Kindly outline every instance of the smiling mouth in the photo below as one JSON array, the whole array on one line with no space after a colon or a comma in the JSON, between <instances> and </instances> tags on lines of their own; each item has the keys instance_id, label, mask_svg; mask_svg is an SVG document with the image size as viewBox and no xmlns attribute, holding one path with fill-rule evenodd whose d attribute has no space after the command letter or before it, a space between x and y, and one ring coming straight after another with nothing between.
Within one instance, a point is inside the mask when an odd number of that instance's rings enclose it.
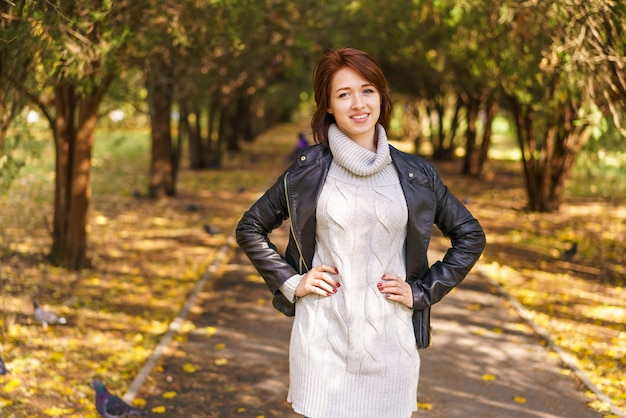
<instances>
[{"instance_id":1,"label":"smiling mouth","mask_svg":"<svg viewBox=\"0 0 626 418\"><path fill-rule=\"evenodd\" d=\"M362 121L366 119L369 115L370 114L358 114L360 115L351 116L351 120L352 119L356 121Z\"/></svg>"}]
</instances>

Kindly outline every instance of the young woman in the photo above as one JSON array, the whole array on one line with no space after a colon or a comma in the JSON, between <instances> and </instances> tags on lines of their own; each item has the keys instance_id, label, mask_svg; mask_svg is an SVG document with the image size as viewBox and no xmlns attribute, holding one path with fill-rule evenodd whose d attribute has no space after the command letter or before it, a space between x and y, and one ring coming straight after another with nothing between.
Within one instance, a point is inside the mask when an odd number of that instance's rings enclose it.
<instances>
[{"instance_id":1,"label":"young woman","mask_svg":"<svg viewBox=\"0 0 626 418\"><path fill-rule=\"evenodd\" d=\"M485 248L485 236L479 223L448 190L431 164L419 157L403 153L388 144L386 133L392 108L386 80L380 67L370 55L357 49L345 48L326 52L320 59L314 73L314 88L317 107L311 122L313 137L317 144L299 152L295 163L286 170L272 187L244 214L237 227L237 241L274 294L274 306L286 315L295 316L290 343L290 386L288 398L296 412L312 418L391 418L410 417L415 408L420 362L418 349L430 346L430 308L463 280ZM428 266L427 254L433 223L452 241L443 261ZM291 233L285 254L279 254L267 235L286 219L290 221Z\"/></svg>"}]
</instances>

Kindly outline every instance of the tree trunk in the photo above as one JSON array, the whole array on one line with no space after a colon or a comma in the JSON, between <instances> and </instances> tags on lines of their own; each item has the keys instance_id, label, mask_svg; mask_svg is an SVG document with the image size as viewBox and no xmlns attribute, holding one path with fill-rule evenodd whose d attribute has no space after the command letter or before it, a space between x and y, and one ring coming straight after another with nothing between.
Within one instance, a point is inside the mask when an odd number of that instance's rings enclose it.
<instances>
[{"instance_id":1,"label":"tree trunk","mask_svg":"<svg viewBox=\"0 0 626 418\"><path fill-rule=\"evenodd\" d=\"M213 158L211 166L214 168L220 168L222 165L222 156L225 140L228 134L228 115L229 103L226 99L222 99L220 105L219 109L218 136L216 146L214 150Z\"/></svg>"},{"instance_id":2,"label":"tree trunk","mask_svg":"<svg viewBox=\"0 0 626 418\"><path fill-rule=\"evenodd\" d=\"M74 86L69 84L59 84L55 89L55 99L56 117L52 128L55 141L56 157L55 198L54 206L53 239L50 258L54 264L69 268L78 269L84 265L86 260L88 211L91 198L91 162L97 119L98 106L111 80L107 79L100 87L87 96L79 97Z\"/></svg>"},{"instance_id":3,"label":"tree trunk","mask_svg":"<svg viewBox=\"0 0 626 418\"><path fill-rule=\"evenodd\" d=\"M482 173L488 158L488 153L491 137L491 125L497 109L497 105L489 93L479 98L471 97L469 94L465 99L467 114L466 151L463 165L462 174L479 177ZM480 119L481 109L484 109L483 127L482 138L478 141L477 123Z\"/></svg>"},{"instance_id":4,"label":"tree trunk","mask_svg":"<svg viewBox=\"0 0 626 418\"><path fill-rule=\"evenodd\" d=\"M175 180L174 173L175 169L173 160L174 150L172 145L171 124L170 114L173 97L173 87L171 78L172 68L163 60L157 59L150 68L147 79L148 98L150 110L151 121L152 143L149 183L149 197L175 196Z\"/></svg>"},{"instance_id":5,"label":"tree trunk","mask_svg":"<svg viewBox=\"0 0 626 418\"><path fill-rule=\"evenodd\" d=\"M205 152L205 160L208 164L206 165L211 166L212 162L214 158L213 154L214 150L213 141L213 135L216 128L216 119L218 115L219 111L219 92L215 92L210 96L209 105L207 111L207 132Z\"/></svg>"},{"instance_id":6,"label":"tree trunk","mask_svg":"<svg viewBox=\"0 0 626 418\"><path fill-rule=\"evenodd\" d=\"M568 102L552 112L555 117L540 121L547 125L544 135L544 141L540 143L535 136L536 127L533 123L539 115L534 113L531 106L523 106L515 98L511 98L512 109L515 117L518 140L522 154L522 160L525 176L529 210L541 212L553 212L558 211L563 201L566 181L573 167L576 155L590 136L590 128L585 124L576 124L576 109Z\"/></svg>"},{"instance_id":7,"label":"tree trunk","mask_svg":"<svg viewBox=\"0 0 626 418\"><path fill-rule=\"evenodd\" d=\"M492 124L499 107L498 102L490 94L487 99L485 115L483 136L482 141L479 158L479 171L478 175L481 175L488 160L488 154L490 146L492 133Z\"/></svg>"},{"instance_id":8,"label":"tree trunk","mask_svg":"<svg viewBox=\"0 0 626 418\"><path fill-rule=\"evenodd\" d=\"M450 120L450 128L446 131L445 125L446 113L445 98L441 98L434 101L434 105L436 113L433 115L432 111L428 112L431 116L431 131L433 126L436 122L437 130L437 141L432 143L434 147L433 154L433 158L439 160L450 160L454 157L456 132L458 128L460 111L463 107L461 101L457 98L455 105L454 112ZM436 118L435 122L432 118Z\"/></svg>"},{"instance_id":9,"label":"tree trunk","mask_svg":"<svg viewBox=\"0 0 626 418\"><path fill-rule=\"evenodd\" d=\"M480 104L480 100L473 97L469 94L465 100L467 109L466 116L467 121L465 155L463 162L462 174L466 175L477 176L480 171L479 162L480 164L479 153L479 149L476 145L477 131L477 123L479 116Z\"/></svg>"},{"instance_id":10,"label":"tree trunk","mask_svg":"<svg viewBox=\"0 0 626 418\"><path fill-rule=\"evenodd\" d=\"M181 131L184 131L188 140L188 152L190 168L196 170L206 168L204 144L202 139L199 121L201 115L199 111L189 113L184 106L181 106ZM191 115L195 116L195 123L191 124L189 120Z\"/></svg>"},{"instance_id":11,"label":"tree trunk","mask_svg":"<svg viewBox=\"0 0 626 418\"><path fill-rule=\"evenodd\" d=\"M234 109L229 116L230 126L227 144L227 150L237 152L241 150L239 142L239 139L242 135L245 121L250 119L248 111L248 107L247 98L244 93L241 93L235 102Z\"/></svg>"}]
</instances>

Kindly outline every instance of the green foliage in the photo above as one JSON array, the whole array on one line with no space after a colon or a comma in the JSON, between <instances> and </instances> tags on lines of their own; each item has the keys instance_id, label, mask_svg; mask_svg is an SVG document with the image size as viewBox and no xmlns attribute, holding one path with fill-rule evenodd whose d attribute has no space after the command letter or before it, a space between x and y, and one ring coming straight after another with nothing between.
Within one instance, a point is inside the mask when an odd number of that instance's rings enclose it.
<instances>
[{"instance_id":1,"label":"green foliage","mask_svg":"<svg viewBox=\"0 0 626 418\"><path fill-rule=\"evenodd\" d=\"M24 162L14 156L14 151L19 142L19 137L15 136L7 139L3 145L3 148L0 152L0 195L7 193L10 188L13 181L17 176L21 167L23 166Z\"/></svg>"},{"instance_id":2,"label":"green foliage","mask_svg":"<svg viewBox=\"0 0 626 418\"><path fill-rule=\"evenodd\" d=\"M123 68L130 42L135 35L135 31L140 22L142 1L91 1L41 2L29 0L28 2L32 10L21 17L30 23L31 27L29 38L38 45L32 57L37 69L32 75L32 81L39 91L52 88L60 81L74 85L82 92L89 94L108 78L112 72Z\"/></svg>"},{"instance_id":3,"label":"green foliage","mask_svg":"<svg viewBox=\"0 0 626 418\"><path fill-rule=\"evenodd\" d=\"M614 150L612 151L601 150L597 152L582 151L577 157L576 163L569 187L570 191L573 196L586 197L599 197L607 199L612 199L617 197L626 195L626 152Z\"/></svg>"},{"instance_id":4,"label":"green foliage","mask_svg":"<svg viewBox=\"0 0 626 418\"><path fill-rule=\"evenodd\" d=\"M26 165L37 164L40 160L44 148L47 142L45 133L43 133L41 127L36 124L27 122L25 115L28 113L23 111L23 114L17 116L14 121L3 144L3 149L0 150L0 197L7 195L13 183L19 176L21 171Z\"/></svg>"},{"instance_id":5,"label":"green foliage","mask_svg":"<svg viewBox=\"0 0 626 418\"><path fill-rule=\"evenodd\" d=\"M100 131L97 136L94 148L94 157L92 161L93 172L92 185L94 194L99 196L116 195L129 196L136 190L141 191L145 189L149 163L150 138L148 132L133 130Z\"/></svg>"}]
</instances>

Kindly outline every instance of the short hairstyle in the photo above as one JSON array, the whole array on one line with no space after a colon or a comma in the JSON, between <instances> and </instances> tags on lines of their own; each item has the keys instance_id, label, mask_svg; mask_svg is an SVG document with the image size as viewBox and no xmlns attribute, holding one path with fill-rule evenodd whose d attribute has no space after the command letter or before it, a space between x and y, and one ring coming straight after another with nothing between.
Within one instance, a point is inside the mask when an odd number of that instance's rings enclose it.
<instances>
[{"instance_id":1,"label":"short hairstyle","mask_svg":"<svg viewBox=\"0 0 626 418\"><path fill-rule=\"evenodd\" d=\"M381 97L381 106L379 119L377 123L381 124L386 130L388 129L392 108L387 81L379 64L374 58L365 52L354 48L340 48L326 51L321 57L314 70L313 77L314 94L316 105L316 109L311 120L313 138L315 142L328 146L328 130L331 124L336 122L334 115L328 113L331 83L333 76L338 70L347 67L353 70L374 86L378 91Z\"/></svg>"}]
</instances>

